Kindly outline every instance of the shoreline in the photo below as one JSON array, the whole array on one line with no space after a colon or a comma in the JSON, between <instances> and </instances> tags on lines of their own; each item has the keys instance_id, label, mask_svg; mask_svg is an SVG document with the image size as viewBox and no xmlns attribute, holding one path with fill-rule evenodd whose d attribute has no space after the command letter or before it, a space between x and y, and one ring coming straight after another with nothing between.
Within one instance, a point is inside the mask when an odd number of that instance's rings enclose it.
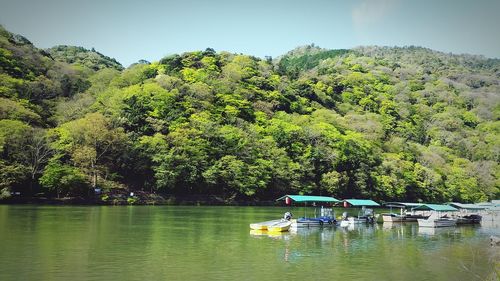
<instances>
[{"instance_id":1,"label":"shoreline","mask_svg":"<svg viewBox=\"0 0 500 281\"><path fill-rule=\"evenodd\" d=\"M225 201L218 198L214 198L210 196L198 197L195 198L191 197L172 196L166 197L160 195L156 195L154 199L137 197L115 198L104 200L97 198L67 197L61 198L35 197L23 197L11 198L0 200L0 205L49 205L72 206L124 206L128 205L143 206L164 205L181 206L183 205L188 206L276 206L276 201Z\"/></svg>"}]
</instances>

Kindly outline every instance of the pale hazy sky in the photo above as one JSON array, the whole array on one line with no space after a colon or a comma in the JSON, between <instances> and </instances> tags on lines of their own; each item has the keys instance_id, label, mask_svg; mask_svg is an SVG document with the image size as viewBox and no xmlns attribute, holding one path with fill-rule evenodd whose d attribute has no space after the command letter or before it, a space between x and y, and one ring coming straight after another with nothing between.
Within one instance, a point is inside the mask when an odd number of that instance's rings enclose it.
<instances>
[{"instance_id":1,"label":"pale hazy sky","mask_svg":"<svg viewBox=\"0 0 500 281\"><path fill-rule=\"evenodd\" d=\"M25 36L41 49L61 44L94 48L104 54L115 58L126 66L141 59L156 61L166 55L207 48L254 55L259 57L280 55L298 46L313 43L324 48L350 48L362 45L374 45L395 46L416 45L447 52L479 54L500 59L500 0L354 0L350 1L322 0L172 0L145 0L141 1L115 0L0 0L0 24L11 31Z\"/></svg>"}]
</instances>

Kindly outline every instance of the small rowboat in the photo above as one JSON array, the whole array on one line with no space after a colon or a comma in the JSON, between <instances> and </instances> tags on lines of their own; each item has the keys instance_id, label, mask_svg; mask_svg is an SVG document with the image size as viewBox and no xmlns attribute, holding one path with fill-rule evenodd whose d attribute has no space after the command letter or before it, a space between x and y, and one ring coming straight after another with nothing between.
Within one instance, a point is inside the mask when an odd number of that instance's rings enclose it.
<instances>
[{"instance_id":1,"label":"small rowboat","mask_svg":"<svg viewBox=\"0 0 500 281\"><path fill-rule=\"evenodd\" d=\"M268 227L276 224L282 222L282 220L280 219L276 220L274 220L262 222L254 223L250 224L250 228L256 230L268 230Z\"/></svg>"},{"instance_id":2,"label":"small rowboat","mask_svg":"<svg viewBox=\"0 0 500 281\"><path fill-rule=\"evenodd\" d=\"M288 231L292 223L292 222L285 220L281 221L281 222L271 225L272 226L268 226L268 231L271 232L284 232Z\"/></svg>"}]
</instances>

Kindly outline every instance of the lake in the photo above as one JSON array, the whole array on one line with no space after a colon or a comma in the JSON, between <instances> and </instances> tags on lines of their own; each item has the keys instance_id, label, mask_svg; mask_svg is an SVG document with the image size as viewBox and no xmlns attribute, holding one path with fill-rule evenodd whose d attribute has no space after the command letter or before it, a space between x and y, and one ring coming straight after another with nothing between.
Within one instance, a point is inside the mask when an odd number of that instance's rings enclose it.
<instances>
[{"instance_id":1,"label":"lake","mask_svg":"<svg viewBox=\"0 0 500 281\"><path fill-rule=\"evenodd\" d=\"M60 206L0 205L0 280L242 280L495 280L500 272L500 247L490 247L489 235L500 235L500 219L485 218L481 226L462 226L435 230L419 228L417 224L393 225L379 224L345 229L338 227L305 230L275 235L250 232L249 223L278 218L288 209L276 207L115 206ZM303 210L294 210L298 215Z\"/></svg>"}]
</instances>

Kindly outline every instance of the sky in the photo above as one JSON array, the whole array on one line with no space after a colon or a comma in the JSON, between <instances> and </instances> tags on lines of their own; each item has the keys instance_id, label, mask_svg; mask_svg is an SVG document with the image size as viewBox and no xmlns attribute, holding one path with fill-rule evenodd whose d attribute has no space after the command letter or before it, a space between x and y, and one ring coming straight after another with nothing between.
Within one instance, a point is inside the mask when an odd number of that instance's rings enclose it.
<instances>
[{"instance_id":1,"label":"sky","mask_svg":"<svg viewBox=\"0 0 500 281\"><path fill-rule=\"evenodd\" d=\"M258 57L282 55L296 47L313 43L318 46L329 49L351 48L363 45L402 46L415 45L446 52L476 54L500 59L500 0L344 0L162 0L42 0L0 0L0 24L10 31L24 36L40 48L47 48L57 45L74 45L96 50L117 60L127 66L141 59L156 61L167 55L211 48L216 50L253 55Z\"/></svg>"}]
</instances>

